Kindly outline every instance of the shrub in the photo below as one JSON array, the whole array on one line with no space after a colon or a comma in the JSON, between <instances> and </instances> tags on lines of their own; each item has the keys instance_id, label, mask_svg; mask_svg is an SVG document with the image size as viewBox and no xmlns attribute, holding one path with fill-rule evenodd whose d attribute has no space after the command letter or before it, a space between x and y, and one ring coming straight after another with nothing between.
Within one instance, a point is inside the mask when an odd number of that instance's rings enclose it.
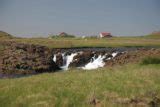
<instances>
[{"instance_id":1,"label":"shrub","mask_svg":"<svg viewBox=\"0 0 160 107\"><path fill-rule=\"evenodd\" d=\"M153 64L160 64L160 58L158 57L148 57L144 58L141 62L142 65Z\"/></svg>"},{"instance_id":2,"label":"shrub","mask_svg":"<svg viewBox=\"0 0 160 107\"><path fill-rule=\"evenodd\" d=\"M57 35L52 35L48 37L51 38L75 38L77 36L71 35L63 35L65 36L61 35L63 36Z\"/></svg>"}]
</instances>

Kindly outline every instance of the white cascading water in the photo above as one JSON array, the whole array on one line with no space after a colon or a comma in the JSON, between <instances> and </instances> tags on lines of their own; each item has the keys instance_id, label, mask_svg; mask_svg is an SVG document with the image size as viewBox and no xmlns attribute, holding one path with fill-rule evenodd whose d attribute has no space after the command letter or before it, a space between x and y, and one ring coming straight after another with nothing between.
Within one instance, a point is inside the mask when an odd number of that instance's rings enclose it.
<instances>
[{"instance_id":1,"label":"white cascading water","mask_svg":"<svg viewBox=\"0 0 160 107\"><path fill-rule=\"evenodd\" d=\"M93 56L90 62L83 67L81 67L82 69L87 70L98 69L96 68L103 67L105 64L104 59L105 59L107 54L103 55L99 55L96 59L94 55L94 58ZM68 70L70 64L73 60L74 56L75 56L79 53L73 53L70 55L65 56L65 53L62 53L63 61L63 66L59 67L62 68L64 70ZM112 53L112 58L110 57L105 60L109 60L115 57L118 53L119 52L116 52ZM56 61L56 55L55 53L53 60L55 63Z\"/></svg>"},{"instance_id":2,"label":"white cascading water","mask_svg":"<svg viewBox=\"0 0 160 107\"><path fill-rule=\"evenodd\" d=\"M74 56L78 55L76 54L78 53L73 53L70 55L64 56L63 54L63 60L66 59L66 64L63 66L60 67L64 70L68 70L69 65L73 60Z\"/></svg>"},{"instance_id":3,"label":"white cascading water","mask_svg":"<svg viewBox=\"0 0 160 107\"><path fill-rule=\"evenodd\" d=\"M100 67L103 67L105 64L103 60L103 59L107 57L105 55L101 56L103 55L99 55L98 58L93 57L93 61L91 61L83 67L81 68L87 70L96 69Z\"/></svg>"},{"instance_id":4,"label":"white cascading water","mask_svg":"<svg viewBox=\"0 0 160 107\"><path fill-rule=\"evenodd\" d=\"M53 61L56 62L56 53L53 58Z\"/></svg>"},{"instance_id":5,"label":"white cascading water","mask_svg":"<svg viewBox=\"0 0 160 107\"><path fill-rule=\"evenodd\" d=\"M66 58L65 53L60 54L62 55L63 63L63 65L66 64Z\"/></svg>"},{"instance_id":6,"label":"white cascading water","mask_svg":"<svg viewBox=\"0 0 160 107\"><path fill-rule=\"evenodd\" d=\"M112 54L113 58L119 53L117 52L113 52Z\"/></svg>"}]
</instances>

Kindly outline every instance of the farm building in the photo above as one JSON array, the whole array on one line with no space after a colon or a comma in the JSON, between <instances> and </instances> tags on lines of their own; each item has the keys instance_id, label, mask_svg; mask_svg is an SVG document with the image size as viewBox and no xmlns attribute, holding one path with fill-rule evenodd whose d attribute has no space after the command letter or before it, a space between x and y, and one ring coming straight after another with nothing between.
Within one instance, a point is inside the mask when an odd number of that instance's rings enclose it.
<instances>
[{"instance_id":1,"label":"farm building","mask_svg":"<svg viewBox=\"0 0 160 107\"><path fill-rule=\"evenodd\" d=\"M58 35L63 37L65 36L68 36L68 34L64 32L62 32Z\"/></svg>"},{"instance_id":2,"label":"farm building","mask_svg":"<svg viewBox=\"0 0 160 107\"><path fill-rule=\"evenodd\" d=\"M107 37L112 37L111 33L107 32L101 32L99 35L100 38Z\"/></svg>"},{"instance_id":3,"label":"farm building","mask_svg":"<svg viewBox=\"0 0 160 107\"><path fill-rule=\"evenodd\" d=\"M76 36L63 32L62 32L57 36L61 37L65 37L74 38Z\"/></svg>"}]
</instances>

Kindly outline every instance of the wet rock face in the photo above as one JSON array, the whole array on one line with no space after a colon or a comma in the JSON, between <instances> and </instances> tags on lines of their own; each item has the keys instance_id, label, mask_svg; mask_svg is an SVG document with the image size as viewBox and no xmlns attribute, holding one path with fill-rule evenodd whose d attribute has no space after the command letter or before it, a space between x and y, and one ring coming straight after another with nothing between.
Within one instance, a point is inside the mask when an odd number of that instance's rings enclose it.
<instances>
[{"instance_id":1,"label":"wet rock face","mask_svg":"<svg viewBox=\"0 0 160 107\"><path fill-rule=\"evenodd\" d=\"M80 67L85 65L91 61L91 59L94 55L94 53L90 51L86 52L88 51L84 52L77 53L79 54L77 55L72 59L74 60L70 63L69 67Z\"/></svg>"},{"instance_id":2,"label":"wet rock face","mask_svg":"<svg viewBox=\"0 0 160 107\"><path fill-rule=\"evenodd\" d=\"M94 68L103 67L104 65L109 66L118 65L122 65L131 62L137 62L141 61L142 58L148 56L160 56L160 50L158 49L137 49L132 51L128 51L120 52L116 50L98 50L78 50L78 51L74 49L72 50L65 50L65 51L58 49L51 50L48 48L44 46L26 44L11 42L6 44L2 44L8 48L2 48L1 46L0 55L0 74L27 74L34 73L49 72L53 72L60 69L60 68L63 69L71 67L80 67L83 69L89 68L87 67ZM56 61L54 63L53 59L54 60ZM55 57L53 57L56 56L56 60Z\"/></svg>"},{"instance_id":3,"label":"wet rock face","mask_svg":"<svg viewBox=\"0 0 160 107\"><path fill-rule=\"evenodd\" d=\"M89 51L80 51L74 52L76 51L70 52L71 51L61 52L53 52L54 56L53 60L54 60L59 67L63 69L67 67L67 69L71 67L80 67L85 68L83 67L90 63L93 63L89 65L91 66L95 66L99 67L103 65L103 62L107 62L106 61L111 59L117 55L117 53L118 52L113 53L115 52L99 51L93 51L87 50ZM116 55L114 55L115 53Z\"/></svg>"},{"instance_id":4,"label":"wet rock face","mask_svg":"<svg viewBox=\"0 0 160 107\"><path fill-rule=\"evenodd\" d=\"M59 68L54 61L53 63L52 57L53 57L49 48L42 46L36 45L24 44L16 43L13 43L9 44L7 49L4 50L4 55L0 57L1 58L0 65L0 72L4 74L21 74L36 73L47 72L51 72L59 69Z\"/></svg>"},{"instance_id":5,"label":"wet rock face","mask_svg":"<svg viewBox=\"0 0 160 107\"><path fill-rule=\"evenodd\" d=\"M63 64L63 59L62 54L58 53L56 56L56 63L58 66L62 66Z\"/></svg>"}]
</instances>

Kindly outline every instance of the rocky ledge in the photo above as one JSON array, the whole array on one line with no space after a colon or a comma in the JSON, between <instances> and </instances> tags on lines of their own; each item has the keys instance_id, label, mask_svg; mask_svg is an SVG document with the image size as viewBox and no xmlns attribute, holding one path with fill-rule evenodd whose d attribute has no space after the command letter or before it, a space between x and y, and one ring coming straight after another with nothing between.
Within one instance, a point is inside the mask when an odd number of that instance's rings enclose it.
<instances>
[{"instance_id":1,"label":"rocky ledge","mask_svg":"<svg viewBox=\"0 0 160 107\"><path fill-rule=\"evenodd\" d=\"M153 57L160 58L160 48L137 48L137 49L133 51L134 50L130 51L126 51L122 53L124 54L119 55L113 59L107 61L105 65L105 66L109 66L122 65L130 63L139 63L141 62L143 58L148 57Z\"/></svg>"},{"instance_id":2,"label":"rocky ledge","mask_svg":"<svg viewBox=\"0 0 160 107\"><path fill-rule=\"evenodd\" d=\"M53 72L59 69L59 68L52 59L52 51L48 48L43 46L27 44L19 43L9 42L11 43L5 43L6 48L3 51L3 53L1 53L0 60L0 73L3 74L31 74L36 73L49 72Z\"/></svg>"},{"instance_id":3,"label":"rocky ledge","mask_svg":"<svg viewBox=\"0 0 160 107\"><path fill-rule=\"evenodd\" d=\"M142 58L149 56L155 56L160 57L160 49L158 48L106 48L102 48L74 49L50 49L44 46L28 44L19 43L11 42L3 43L5 44L0 44L2 47L2 45L6 48L0 50L0 75L3 74L8 74L6 75L15 74L30 74L46 72L53 72L57 71L61 69L72 67L80 67L85 69L96 68L106 66L120 65L128 63L139 62L140 62Z\"/></svg>"}]
</instances>

